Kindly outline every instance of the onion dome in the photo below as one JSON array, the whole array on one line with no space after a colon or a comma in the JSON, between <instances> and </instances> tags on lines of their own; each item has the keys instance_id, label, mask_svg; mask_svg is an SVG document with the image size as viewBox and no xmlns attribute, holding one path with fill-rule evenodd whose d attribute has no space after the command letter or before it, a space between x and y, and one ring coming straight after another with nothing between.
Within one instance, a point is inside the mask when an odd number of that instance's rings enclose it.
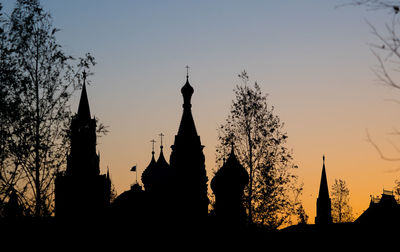
<instances>
[{"instance_id":1,"label":"onion dome","mask_svg":"<svg viewBox=\"0 0 400 252\"><path fill-rule=\"evenodd\" d=\"M143 171L142 176L142 182L145 188L145 190L149 190L151 186L153 179L154 170L156 166L156 162L154 156L154 150L153 148L152 154L152 158L149 164L145 170Z\"/></svg>"},{"instance_id":2,"label":"onion dome","mask_svg":"<svg viewBox=\"0 0 400 252\"><path fill-rule=\"evenodd\" d=\"M183 112L180 124L178 131L178 135L187 138L197 137L197 133L196 129L191 110L191 98L194 92L193 88L190 84L188 80L188 76L186 76L186 82L182 88L181 87L181 91L183 98L184 101L183 106Z\"/></svg>"},{"instance_id":3,"label":"onion dome","mask_svg":"<svg viewBox=\"0 0 400 252\"><path fill-rule=\"evenodd\" d=\"M157 161L155 161L154 156L154 150L152 153L152 159L149 165L143 173L142 176L142 181L145 187L145 190L150 191L151 191L157 190L166 184L168 180L170 173L170 167L165 158L163 154L163 145L161 145L160 148L160 153L159 157Z\"/></svg>"},{"instance_id":4,"label":"onion dome","mask_svg":"<svg viewBox=\"0 0 400 252\"><path fill-rule=\"evenodd\" d=\"M160 155L156 163L155 169L160 172L160 176L161 175L167 172L169 168L170 167L165 158L163 154L163 146L160 146Z\"/></svg>"},{"instance_id":5,"label":"onion dome","mask_svg":"<svg viewBox=\"0 0 400 252\"><path fill-rule=\"evenodd\" d=\"M186 108L190 108L191 106L191 98L194 92L194 90L192 86L190 84L188 80L188 75L186 78L186 82L182 88L181 87L181 92L183 96L184 102L183 107Z\"/></svg>"},{"instance_id":6,"label":"onion dome","mask_svg":"<svg viewBox=\"0 0 400 252\"><path fill-rule=\"evenodd\" d=\"M240 163L237 159L234 153L233 145L231 152L228 158L221 168L217 171L214 177L211 182L211 188L215 194L224 193L238 193L242 194L245 186L246 186L249 180L249 176L246 170Z\"/></svg>"}]
</instances>

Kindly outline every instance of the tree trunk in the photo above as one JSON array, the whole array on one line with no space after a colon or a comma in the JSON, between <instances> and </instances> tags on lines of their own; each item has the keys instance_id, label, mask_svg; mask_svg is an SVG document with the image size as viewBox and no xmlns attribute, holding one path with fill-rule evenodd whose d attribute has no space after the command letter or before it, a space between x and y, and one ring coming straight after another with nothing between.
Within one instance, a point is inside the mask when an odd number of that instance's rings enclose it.
<instances>
[{"instance_id":1,"label":"tree trunk","mask_svg":"<svg viewBox=\"0 0 400 252\"><path fill-rule=\"evenodd\" d=\"M36 217L40 217L41 200L40 183L40 159L39 155L40 139L39 133L40 125L40 112L39 87L38 74L39 52L39 45L37 45L36 48L36 57L35 76L35 80L34 80L36 92L36 122L35 143L35 182L36 196L35 215Z\"/></svg>"},{"instance_id":2,"label":"tree trunk","mask_svg":"<svg viewBox=\"0 0 400 252\"><path fill-rule=\"evenodd\" d=\"M249 148L249 154L250 158L249 163L249 197L248 201L249 207L249 224L252 224L252 197L253 179L253 171L252 154L252 147L250 143ZM250 139L250 136L249 137Z\"/></svg>"}]
</instances>

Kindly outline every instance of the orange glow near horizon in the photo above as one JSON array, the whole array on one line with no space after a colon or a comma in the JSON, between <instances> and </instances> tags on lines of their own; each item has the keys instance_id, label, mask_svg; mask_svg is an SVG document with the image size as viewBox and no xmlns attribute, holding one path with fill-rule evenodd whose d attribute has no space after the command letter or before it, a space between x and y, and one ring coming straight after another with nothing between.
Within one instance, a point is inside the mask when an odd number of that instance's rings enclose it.
<instances>
[{"instance_id":1,"label":"orange glow near horizon","mask_svg":"<svg viewBox=\"0 0 400 252\"><path fill-rule=\"evenodd\" d=\"M64 1L42 0L43 7L51 12L56 27L61 29L57 38L65 50L77 57L89 51L95 56L97 64L87 89L92 114L109 127L109 134L98 139L101 172L105 173L109 167L112 181L119 195L135 182L136 175L129 169L137 164L138 180L151 159L151 139L156 140L156 159L159 152L159 134L163 132L164 154L169 163L170 147L177 132L182 112L182 97L179 91L185 81L186 65L190 66L190 83L195 89L192 99L192 109L197 131L203 144L209 185L215 169L215 148L217 144L217 128L228 115L235 85L240 84L236 76L244 69L248 72L251 82L257 81L264 93L269 94L268 102L284 123L288 136L287 148L293 149L294 162L299 166L296 173L304 184L302 199L310 223L314 223L317 196L322 168L322 156L326 155L326 167L329 189L336 178L344 179L350 190L350 203L356 218L369 206L370 195L380 195L383 189L391 190L399 176L399 163L382 160L371 144L367 142L366 130L387 156L400 157L391 143L396 143L398 136L387 134L400 125L399 105L384 99L397 99L400 93L377 84L370 68L377 63L367 44L375 41L365 19L381 28L388 19L387 13L371 11L367 12L361 8L349 7L336 8L339 2L318 0L296 1L174 1L101 1ZM79 93L73 97L71 109L76 112ZM4 9L13 7L7 2ZM396 72L393 79L400 80Z\"/></svg>"}]
</instances>

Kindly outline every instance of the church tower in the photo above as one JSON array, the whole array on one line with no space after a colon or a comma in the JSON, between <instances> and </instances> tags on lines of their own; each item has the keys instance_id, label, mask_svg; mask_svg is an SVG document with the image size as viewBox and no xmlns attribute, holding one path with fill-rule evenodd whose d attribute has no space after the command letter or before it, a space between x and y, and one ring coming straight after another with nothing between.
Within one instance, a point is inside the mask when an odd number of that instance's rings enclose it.
<instances>
[{"instance_id":1,"label":"church tower","mask_svg":"<svg viewBox=\"0 0 400 252\"><path fill-rule=\"evenodd\" d=\"M207 195L207 183L208 179L206 175L205 164L205 158L203 152L204 145L201 145L200 137L197 133L191 110L191 98L194 92L194 88L190 85L187 73L185 85L180 89L183 97L183 112L178 132L175 137L174 144L171 146L172 150L170 157L170 165L175 175L175 183L174 188L177 199L177 205L176 209L183 218L189 218L193 220L198 220L208 215L208 207L209 201Z\"/></svg>"},{"instance_id":2,"label":"church tower","mask_svg":"<svg viewBox=\"0 0 400 252\"><path fill-rule=\"evenodd\" d=\"M315 219L315 224L318 225L324 225L332 223L331 208L331 200L329 196L328 186L326 173L325 164L325 156L323 156L323 163L319 193L317 200L317 213Z\"/></svg>"},{"instance_id":3,"label":"church tower","mask_svg":"<svg viewBox=\"0 0 400 252\"><path fill-rule=\"evenodd\" d=\"M55 189L56 217L81 217L98 216L104 214L110 202L111 182L108 175L100 175L99 162L99 156L96 152L96 119L91 117L85 81L87 73L83 72L83 85L77 113L72 119L70 129L70 152L67 158L67 167L65 173L56 175Z\"/></svg>"},{"instance_id":4,"label":"church tower","mask_svg":"<svg viewBox=\"0 0 400 252\"><path fill-rule=\"evenodd\" d=\"M72 120L70 129L71 135L71 146L70 153L67 160L67 165L66 174L72 176L95 176L100 174L99 165L99 157L96 153L96 119L91 117L90 110L85 81L84 81L77 113Z\"/></svg>"}]
</instances>

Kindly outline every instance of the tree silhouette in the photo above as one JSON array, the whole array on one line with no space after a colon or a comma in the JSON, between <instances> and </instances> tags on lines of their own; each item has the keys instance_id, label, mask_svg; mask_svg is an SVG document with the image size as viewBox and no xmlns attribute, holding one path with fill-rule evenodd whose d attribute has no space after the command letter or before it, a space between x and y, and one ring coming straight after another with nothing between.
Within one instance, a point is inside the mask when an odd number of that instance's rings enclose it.
<instances>
[{"instance_id":1,"label":"tree silhouette","mask_svg":"<svg viewBox=\"0 0 400 252\"><path fill-rule=\"evenodd\" d=\"M399 62L400 58L400 42L399 29L400 21L399 17L400 1L396 0L352 0L348 4L364 7L371 11L387 11L389 19L389 23L386 23L383 30L376 28L376 26L368 22L372 33L376 39L376 42L370 43L371 51L377 60L377 64L373 67L373 71L379 82L385 86L392 88L396 90L400 89L400 85L399 80L395 79L400 68ZM382 151L381 147L376 143L367 130L367 140L376 150L382 159L387 161L396 162L400 161L400 155L389 156ZM396 136L400 135L400 131L395 128L388 134ZM395 144L390 141L396 151L400 152L399 148ZM396 99L385 99L388 101L400 103L400 101ZM398 171L398 168L393 171Z\"/></svg>"},{"instance_id":2,"label":"tree silhouette","mask_svg":"<svg viewBox=\"0 0 400 252\"><path fill-rule=\"evenodd\" d=\"M345 181L341 179L335 179L335 183L332 185L331 192L331 198L332 214L333 222L338 223L346 222L350 222L354 220L353 214L352 213L352 209L349 203L349 190Z\"/></svg>"},{"instance_id":3,"label":"tree silhouette","mask_svg":"<svg viewBox=\"0 0 400 252\"><path fill-rule=\"evenodd\" d=\"M234 142L238 160L247 170L249 174L249 183L245 191L246 205L249 221L268 226L273 229L277 228L288 221L290 216L294 214L295 208L298 204L291 195L292 192L301 192L301 186L297 182L297 177L293 173L295 166L292 161L292 154L285 146L287 135L283 131L283 124L274 113L274 107L267 105L267 96L262 94L260 87L256 82L252 88L249 84L248 74L244 71L238 76L243 85L237 85L234 90L235 98L232 103L229 115L225 123L219 127L219 131L217 151L217 162L221 162L230 153L230 144Z\"/></svg>"},{"instance_id":4,"label":"tree silhouette","mask_svg":"<svg viewBox=\"0 0 400 252\"><path fill-rule=\"evenodd\" d=\"M95 63L93 57L87 53L84 58L76 59L66 54L58 43L55 36L58 30L53 25L51 15L43 9L38 0L18 0L14 9L8 19L2 23L1 72L13 72L13 77L8 75L2 76L1 90L8 90L1 98L0 102L5 104L1 117L2 145L0 174L2 179L2 190L8 190L7 187L15 188L26 207L38 217L50 215L53 209L54 181L56 173L63 169L69 144L68 132L71 115L68 102L74 91L78 89L81 78L80 72L84 69L88 70Z\"/></svg>"}]
</instances>

